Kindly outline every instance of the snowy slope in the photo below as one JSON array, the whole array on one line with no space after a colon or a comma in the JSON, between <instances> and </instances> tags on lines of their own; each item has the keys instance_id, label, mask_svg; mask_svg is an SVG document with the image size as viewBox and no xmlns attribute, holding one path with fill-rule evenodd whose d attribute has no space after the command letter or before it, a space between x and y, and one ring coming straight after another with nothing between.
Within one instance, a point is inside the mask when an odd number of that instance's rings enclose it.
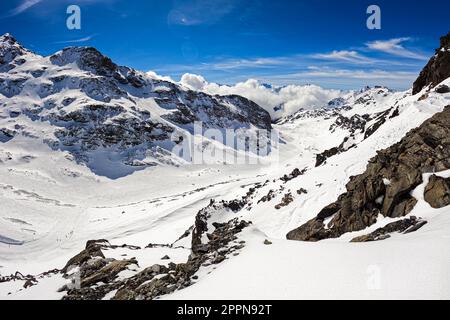
<instances>
[{"instance_id":1,"label":"snowy slope","mask_svg":"<svg viewBox=\"0 0 450 320\"><path fill-rule=\"evenodd\" d=\"M44 273L50 270L63 268L69 260L82 250L89 239L107 239L110 245L102 249L105 259L136 259L117 275L116 281L131 279L156 263L170 268L169 263L181 264L189 260L194 250L192 230L199 227L198 212L203 212L207 230L199 234L195 246L208 245L212 240L207 236L218 224L237 219L253 222L233 236L238 237L219 250L228 250L224 261L217 262L217 252L208 252L189 287L161 297L174 299L223 298L299 299L305 298L450 298L449 261L450 228L449 207L433 210L423 199L423 192L429 175L424 175L424 182L412 194L419 200L411 214L429 221L418 231L408 234L394 234L390 239L369 243L348 243L353 237L366 234L397 219L379 217L376 223L365 230L316 243L285 241L287 232L308 221L345 191L345 186L351 176L362 173L376 151L390 146L450 103L450 93L422 92L412 96L411 91L392 92L385 88L371 88L346 94L323 109L302 110L271 125L280 133L279 153L256 165L191 165L171 155L167 158L178 165L145 166L145 170L130 170L122 159L110 159L118 150L86 149L87 161L77 161L77 152L50 144L60 120L52 122L54 112L61 117L57 107L64 104L60 89L50 95L56 106L46 105L46 97L36 96L35 88L61 72L71 78L81 79L89 72L71 64L72 55L64 58L64 66L60 66L59 52L53 60L20 51L21 56L32 55L26 62L11 69L2 69L1 78L9 80L16 76L27 78L20 94L6 92L11 86L2 87L0 127L5 129L0 137L0 279L21 272L13 280L0 282L0 299L60 299L68 293L57 291L70 281L59 271ZM163 104L155 91L166 92L161 86L175 90L178 98L183 97L184 89L162 81L148 97L130 84L125 96L113 97L101 105L120 104L124 109L120 114L127 119L134 118L139 108L149 108L152 120L189 133L190 128L163 116L172 110ZM61 109L68 113L84 109L91 99L86 92L70 88L76 100ZM205 95L194 99L222 102L236 111L237 97L225 102L219 98ZM256 119L251 122L241 121L238 125L251 130L265 125ZM339 149L318 165L317 156L335 147ZM204 119L213 126L229 126L211 115ZM27 107L38 103L38 120L32 118ZM40 77L34 78L31 71L43 65L48 68ZM28 275L33 275L37 281L25 289ZM102 298L114 298L118 288L107 292ZM108 162L113 173L102 171ZM442 84L450 85L450 78ZM272 244L263 244L267 238Z\"/></svg>"}]
</instances>

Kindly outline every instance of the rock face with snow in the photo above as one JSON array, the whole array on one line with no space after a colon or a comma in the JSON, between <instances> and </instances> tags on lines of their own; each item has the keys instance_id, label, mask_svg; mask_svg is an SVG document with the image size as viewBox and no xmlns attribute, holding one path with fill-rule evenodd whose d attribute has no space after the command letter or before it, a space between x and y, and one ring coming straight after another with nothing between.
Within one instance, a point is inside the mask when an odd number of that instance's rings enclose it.
<instances>
[{"instance_id":1,"label":"rock face with snow","mask_svg":"<svg viewBox=\"0 0 450 320\"><path fill-rule=\"evenodd\" d=\"M127 67L120 67L93 47L69 47L48 57L42 57L25 49L10 34L0 37L0 99L2 118L13 120L0 122L0 141L7 141L18 134L33 136L44 141L54 149L71 152L77 162L85 164L101 175L94 164L99 157L108 159L111 167L128 168L125 172L130 172L137 166L153 165L159 163L177 163L176 155L171 155L171 151L185 138L189 138L194 132L194 122L202 121L202 129L230 129L239 130L245 135L256 137L258 129L271 130L271 120L269 114L252 101L239 96L214 96L189 90L174 83L153 78L146 74ZM51 123L45 134L37 128L37 123Z\"/></svg>"},{"instance_id":2,"label":"rock face with snow","mask_svg":"<svg viewBox=\"0 0 450 320\"><path fill-rule=\"evenodd\" d=\"M319 109L303 109L272 124L268 114L252 102L238 96L216 96L190 90L179 84L115 64L94 48L68 48L45 58L28 51L8 35L2 38L0 85L0 271L0 297L23 299L30 298L61 299L147 299L244 298L275 299L282 293L287 298L377 298L383 297L416 298L448 298L450 291L441 289L448 281L450 215L449 210L450 144L450 113L448 88L450 79L445 80L425 95L412 95L410 90L398 93L379 86L345 93ZM171 148L192 138L195 121L202 121L204 129L235 129L254 138L259 129L276 129L279 133L278 159L250 166L222 164L187 166L171 152ZM380 290L365 289L367 267L375 262L383 265L383 285ZM134 169L164 163L172 166L158 165L120 179ZM318 244L286 241L287 232L289 239L312 241L330 239ZM350 243L384 240L373 245ZM210 139L202 147L216 143ZM284 272L273 273L280 266Z\"/></svg>"},{"instance_id":3,"label":"rock face with snow","mask_svg":"<svg viewBox=\"0 0 450 320\"><path fill-rule=\"evenodd\" d=\"M422 182L422 174L429 172L439 172L450 168L450 105L442 112L437 114L420 126L409 133L398 143L384 150L379 151L377 156L370 160L366 170L363 174L351 178L347 185L347 192L339 196L338 200L321 210L317 216L303 225L287 234L287 238L293 240L314 241L338 237L345 233L361 230L375 223L379 214L388 217L402 217L409 213L418 201L409 194ZM325 219L332 219L325 225Z\"/></svg>"},{"instance_id":4,"label":"rock face with snow","mask_svg":"<svg viewBox=\"0 0 450 320\"><path fill-rule=\"evenodd\" d=\"M22 46L8 33L0 37L0 72L7 72L12 69L14 69L18 65L24 64L25 60L21 58L25 53L29 52Z\"/></svg>"},{"instance_id":5,"label":"rock face with snow","mask_svg":"<svg viewBox=\"0 0 450 320\"><path fill-rule=\"evenodd\" d=\"M439 177L433 174L430 178L429 182L425 189L424 195L424 199L434 208L441 208L450 205L450 178L444 179L446 178Z\"/></svg>"},{"instance_id":6,"label":"rock face with snow","mask_svg":"<svg viewBox=\"0 0 450 320\"><path fill-rule=\"evenodd\" d=\"M441 37L440 42L440 47L436 51L435 55L431 59L422 71L417 79L414 83L413 88L413 94L420 92L423 88L430 85L433 87L437 85L444 80L450 77L450 32L445 36Z\"/></svg>"}]
</instances>

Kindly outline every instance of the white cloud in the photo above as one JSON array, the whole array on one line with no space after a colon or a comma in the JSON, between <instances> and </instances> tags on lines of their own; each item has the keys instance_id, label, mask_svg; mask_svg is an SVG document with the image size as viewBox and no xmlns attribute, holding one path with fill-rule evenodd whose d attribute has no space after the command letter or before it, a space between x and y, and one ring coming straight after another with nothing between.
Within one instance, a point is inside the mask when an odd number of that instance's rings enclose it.
<instances>
[{"instance_id":1,"label":"white cloud","mask_svg":"<svg viewBox=\"0 0 450 320\"><path fill-rule=\"evenodd\" d=\"M367 57L366 57L355 51L344 50L338 51L335 50L330 53L324 54L318 54L312 55L313 58L327 60L331 60L347 62L356 63L372 63L376 61Z\"/></svg>"},{"instance_id":2,"label":"white cloud","mask_svg":"<svg viewBox=\"0 0 450 320\"><path fill-rule=\"evenodd\" d=\"M367 48L374 51L378 51L391 54L397 56L407 58L422 60L426 60L429 59L425 56L416 52L406 49L401 43L407 42L412 39L408 37L403 37L401 38L396 38L388 40L379 40L367 43Z\"/></svg>"},{"instance_id":3,"label":"white cloud","mask_svg":"<svg viewBox=\"0 0 450 320\"><path fill-rule=\"evenodd\" d=\"M183 75L182 76L180 82L183 85L193 90L203 90L206 85L208 84L207 82L202 76L188 73L187 73Z\"/></svg>"},{"instance_id":4,"label":"white cloud","mask_svg":"<svg viewBox=\"0 0 450 320\"><path fill-rule=\"evenodd\" d=\"M190 74L186 74L181 77L180 84L194 90L202 91L210 94L227 95L236 94L247 98L255 102L269 112L274 119L284 115L288 115L297 111L301 108L307 109L311 109L324 106L331 100L339 96L342 91L334 90L327 90L315 85L308 85L304 86L296 85L290 85L278 88L271 88L264 85L255 79L251 79L232 85L219 85L215 83L208 83L202 76ZM281 106L282 110L277 111L273 109Z\"/></svg>"},{"instance_id":5,"label":"white cloud","mask_svg":"<svg viewBox=\"0 0 450 320\"><path fill-rule=\"evenodd\" d=\"M164 76L160 75L153 71L150 71L146 72L146 75L153 79L157 80L161 80L175 83L177 81L174 81L171 77L167 76Z\"/></svg>"}]
</instances>

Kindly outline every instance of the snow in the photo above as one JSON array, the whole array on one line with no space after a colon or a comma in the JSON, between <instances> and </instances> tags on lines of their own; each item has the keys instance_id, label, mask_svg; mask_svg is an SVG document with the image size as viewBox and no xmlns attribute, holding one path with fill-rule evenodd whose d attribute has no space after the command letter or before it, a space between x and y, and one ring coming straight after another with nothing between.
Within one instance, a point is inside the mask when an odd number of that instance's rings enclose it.
<instances>
[{"instance_id":1,"label":"snow","mask_svg":"<svg viewBox=\"0 0 450 320\"><path fill-rule=\"evenodd\" d=\"M450 259L448 230L450 223L448 216L442 215L430 224L425 226L414 235L403 235L396 239L390 239L379 242L360 244L338 242L308 243L270 239L274 243L268 246L263 244L265 237L253 229L241 237L248 242L240 255L219 266L215 271L202 277L197 284L162 299L178 299L182 300L199 299L260 299L276 300L281 299L443 299L449 297L450 275L448 271L448 264Z\"/></svg>"},{"instance_id":2,"label":"snow","mask_svg":"<svg viewBox=\"0 0 450 320\"><path fill-rule=\"evenodd\" d=\"M262 243L268 237L256 228L245 230L240 239L246 240L246 246L238 256L221 265L212 273L202 275L201 279L196 285L175 293L162 299L194 300L199 299L259 299L263 300L292 299L449 299L450 275L448 271L450 259L450 252L447 248L450 244L450 208L433 209L423 198L423 192L431 174L424 174L424 182L411 193L419 200L411 214L425 219L429 222L416 232L408 234L395 234L389 239L377 242L363 243L348 243L349 239L359 235L368 233L398 219L380 218L378 222L365 230L347 234L338 239L312 243L300 242L269 238L273 244L268 246ZM450 170L436 174L445 178L450 177Z\"/></svg>"},{"instance_id":3,"label":"snow","mask_svg":"<svg viewBox=\"0 0 450 320\"><path fill-rule=\"evenodd\" d=\"M51 121L52 106L47 92L36 93L37 80L29 79L18 96L7 98L5 88L0 88L0 105L0 127L15 131L18 126L25 129L10 139L0 139L0 276L6 276L17 272L34 275L56 268L62 268L70 258L81 251L88 240L105 238L113 245L139 246L141 250L128 247L104 250L105 256L117 259L137 258L138 263L119 275L125 277L152 265L185 262L190 253L190 237L179 239L194 223L195 215L212 201L239 199L258 183L262 185L252 197L252 204L237 213L226 211L215 213L208 222L227 221L235 217L252 221L252 225L237 236L247 244L240 253L215 266L203 267L198 272L199 279L190 287L163 298L172 299L347 299L415 299L450 299L450 208L433 209L423 199L423 191L431 173L424 174L424 182L411 193L419 201L411 214L426 219L428 223L416 232L408 234L393 234L391 238L374 243L348 243L353 237L365 234L396 220L380 216L375 224L364 230L344 235L340 238L313 243L286 241L286 233L315 217L322 208L336 200L351 177L364 171L369 160L377 151L398 142L404 135L450 103L450 94L438 94L431 91L426 99L418 101L423 92L413 96L410 91L392 92L385 88L373 88L355 92L326 93L319 101L339 97L339 106L353 106L339 112L344 117L367 114L374 116L393 107L398 108L399 116L390 118L372 135L365 140L363 132L356 132L344 147L349 149L328 159L325 164L315 168L316 154L340 145L350 134L348 129L337 127L332 133L329 127L335 123L334 107L323 110L300 110L273 127L280 132L280 142L276 151L255 164L226 164L216 161L208 165L187 163L173 154L151 150L136 160L135 164L158 164L133 167L117 165L115 150L97 149L87 163L76 162L71 151L52 148L48 141L54 140L55 123ZM63 108L67 112L76 111L97 99L76 88L86 73L73 65L53 66L44 58L30 54L28 62L16 68L18 77L45 64L44 80L61 72L71 76L51 99L59 106L66 96L75 100ZM38 285L23 289L24 281L0 283L0 299L59 299L64 295L56 291L69 281L57 274L39 279ZM124 117L135 117L135 109L148 111L152 120L169 125L164 117L174 111L169 107L162 107L150 92L135 92L133 96L134 104L125 97L113 97L107 106L121 105L125 107ZM41 113L49 116L48 120L38 121L22 114L14 118L9 113L46 106ZM154 74L147 74L153 81L162 81L152 90L168 94L175 82ZM215 148L234 156L236 150L208 138L201 146L208 152ZM308 169L303 175L286 182L279 179L295 169ZM294 197L293 202L278 210L274 208L288 192ZM271 191L276 195L271 201L257 202ZM221 101L228 111L237 112L236 105ZM191 128L179 126L175 129L192 136ZM156 146L167 151L166 140ZM174 246L146 247L149 243ZM294 89L285 88L290 95L297 97ZM450 170L436 174L449 177ZM263 245L265 239L271 240L272 245ZM307 193L297 194L300 188L306 189ZM160 260L167 254L171 260ZM241 149L237 155L245 156ZM114 297L110 292L105 298ZM450 84L450 78L442 83ZM234 126L240 123L226 123Z\"/></svg>"}]
</instances>

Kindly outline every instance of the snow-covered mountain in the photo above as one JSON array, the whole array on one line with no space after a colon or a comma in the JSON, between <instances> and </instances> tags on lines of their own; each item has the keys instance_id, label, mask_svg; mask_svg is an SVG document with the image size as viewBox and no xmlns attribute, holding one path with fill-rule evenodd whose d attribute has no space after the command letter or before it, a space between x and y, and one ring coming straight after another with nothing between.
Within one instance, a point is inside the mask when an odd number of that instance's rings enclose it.
<instances>
[{"instance_id":1,"label":"snow-covered mountain","mask_svg":"<svg viewBox=\"0 0 450 320\"><path fill-rule=\"evenodd\" d=\"M215 96L193 91L168 81L157 79L146 74L126 67L120 67L95 49L88 47L69 47L48 57L41 57L24 48L10 34L0 37L0 101L1 107L0 138L3 143L18 135L31 137L42 140L53 149L69 152L77 162L85 164L98 174L111 177L119 177L158 163L167 163L177 165L183 160L191 161L186 155L179 160L172 152L177 145L193 139L195 122L202 121L202 130L231 128L240 131L243 137L249 137L263 144L270 142L256 136L258 129L271 131L271 120L268 113L250 100L237 95ZM204 143L212 144L210 139L205 139Z\"/></svg>"},{"instance_id":2,"label":"snow-covered mountain","mask_svg":"<svg viewBox=\"0 0 450 320\"><path fill-rule=\"evenodd\" d=\"M9 36L2 37L1 68L0 169L0 294L2 298L95 299L176 299L383 298L450 298L449 252L450 212L450 126L450 74L437 83L432 73L446 74L450 33L433 58L419 78L427 79L420 89L396 92L380 87L341 94L322 108L302 109L271 124L269 114L248 99L235 96L212 96L123 67L117 67L93 48L69 48L45 59L23 48ZM256 134L258 128L279 131L278 157L256 165L215 163L208 165L191 165L180 160L174 165L149 166L132 174L100 174L102 168L124 162L124 153L136 161L135 148L150 150L153 145L169 151L162 143L165 126L186 135L192 134L193 119L187 113L215 128L237 128ZM140 131L146 121L161 126L147 134ZM176 156L170 154L165 158L175 162ZM64 98L76 99L65 105ZM151 154L152 161L161 158Z\"/></svg>"}]
</instances>

